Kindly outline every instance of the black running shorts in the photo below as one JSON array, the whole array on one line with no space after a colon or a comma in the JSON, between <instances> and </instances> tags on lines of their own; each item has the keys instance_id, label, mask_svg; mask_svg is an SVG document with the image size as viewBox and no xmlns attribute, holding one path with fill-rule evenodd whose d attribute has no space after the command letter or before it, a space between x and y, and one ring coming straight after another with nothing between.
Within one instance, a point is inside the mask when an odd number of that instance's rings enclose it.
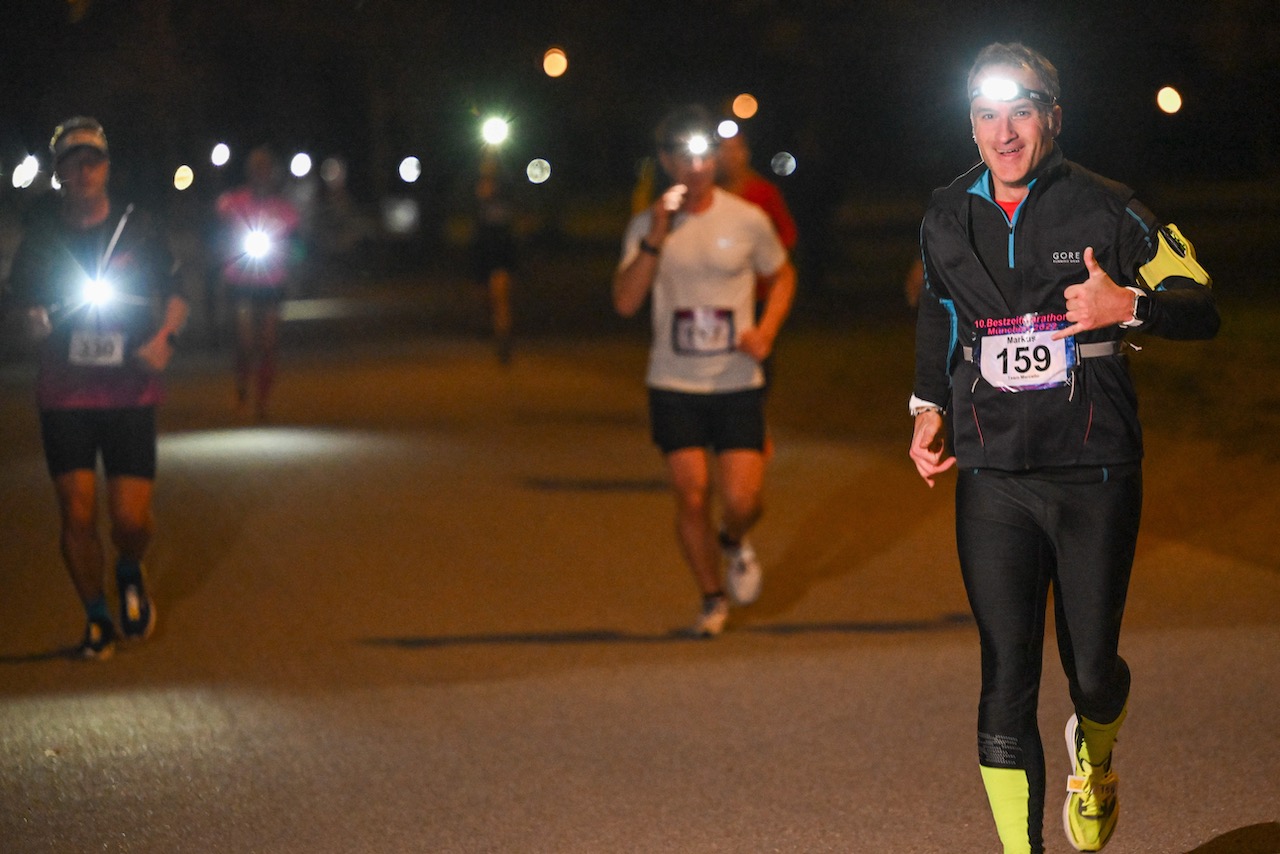
<instances>
[{"instance_id":1,"label":"black running shorts","mask_svg":"<svg viewBox=\"0 0 1280 854\"><path fill-rule=\"evenodd\" d=\"M687 448L712 448L716 453L728 450L763 450L765 437L764 390L759 388L725 393L691 393L649 388L651 437L664 454Z\"/></svg>"},{"instance_id":2,"label":"black running shorts","mask_svg":"<svg viewBox=\"0 0 1280 854\"><path fill-rule=\"evenodd\" d=\"M156 412L154 407L95 409L45 410L40 411L41 430L48 471L54 477L77 470L95 470L100 453L106 477L131 476L154 480L156 469Z\"/></svg>"}]
</instances>

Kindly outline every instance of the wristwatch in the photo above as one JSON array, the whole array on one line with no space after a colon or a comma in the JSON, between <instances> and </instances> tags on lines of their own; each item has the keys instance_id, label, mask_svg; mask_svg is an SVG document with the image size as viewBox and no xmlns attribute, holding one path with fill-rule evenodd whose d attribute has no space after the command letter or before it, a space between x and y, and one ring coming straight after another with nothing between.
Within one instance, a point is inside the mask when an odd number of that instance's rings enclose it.
<instances>
[{"instance_id":1,"label":"wristwatch","mask_svg":"<svg viewBox=\"0 0 1280 854\"><path fill-rule=\"evenodd\" d=\"M1149 294L1141 288L1135 287L1127 287L1134 295L1133 312L1133 319L1119 324L1122 328L1132 328L1140 326L1150 318L1151 302Z\"/></svg>"}]
</instances>

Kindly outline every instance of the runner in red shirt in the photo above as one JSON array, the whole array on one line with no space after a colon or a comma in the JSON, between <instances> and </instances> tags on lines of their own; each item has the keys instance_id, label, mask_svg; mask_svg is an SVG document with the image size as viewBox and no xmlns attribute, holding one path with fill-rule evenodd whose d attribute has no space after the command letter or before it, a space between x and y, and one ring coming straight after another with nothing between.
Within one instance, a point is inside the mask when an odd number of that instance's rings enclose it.
<instances>
[{"instance_id":1,"label":"runner in red shirt","mask_svg":"<svg viewBox=\"0 0 1280 854\"><path fill-rule=\"evenodd\" d=\"M294 258L293 238L300 224L300 215L292 203L278 193L276 160L268 149L260 147L250 152L246 166L247 184L220 195L215 208L222 226L219 246L220 274L236 316L235 385L237 412L248 412L251 380L256 379L255 415L260 420L266 420L276 372L280 311Z\"/></svg>"}]
</instances>

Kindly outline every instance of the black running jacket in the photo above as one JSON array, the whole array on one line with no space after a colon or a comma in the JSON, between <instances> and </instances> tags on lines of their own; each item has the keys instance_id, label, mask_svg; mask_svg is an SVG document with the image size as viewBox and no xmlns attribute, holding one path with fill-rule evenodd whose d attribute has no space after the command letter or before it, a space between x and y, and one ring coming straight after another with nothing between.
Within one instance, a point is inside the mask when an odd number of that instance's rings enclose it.
<instances>
[{"instance_id":1,"label":"black running jacket","mask_svg":"<svg viewBox=\"0 0 1280 854\"><path fill-rule=\"evenodd\" d=\"M1142 286L1136 272L1158 251L1157 220L1134 196L1130 189L1067 161L1055 148L1011 220L994 201L988 169L982 163L934 193L920 230L925 279L917 321L915 397L947 408L951 445L961 467L1021 472L1047 468L1136 464L1142 458L1142 437L1133 382L1121 346L1111 347L1115 354L1079 358L1066 384L1048 389L1001 391L984 380L970 357L984 323L1033 313L1065 315L1064 289L1088 278L1082 252L1092 246L1099 265L1121 286ZM1210 288L1190 278L1172 274L1150 286L1151 314L1139 331L1172 339L1206 339L1215 336L1220 322ZM1114 326L1086 331L1075 337L1080 345L1121 341L1130 329Z\"/></svg>"}]
</instances>

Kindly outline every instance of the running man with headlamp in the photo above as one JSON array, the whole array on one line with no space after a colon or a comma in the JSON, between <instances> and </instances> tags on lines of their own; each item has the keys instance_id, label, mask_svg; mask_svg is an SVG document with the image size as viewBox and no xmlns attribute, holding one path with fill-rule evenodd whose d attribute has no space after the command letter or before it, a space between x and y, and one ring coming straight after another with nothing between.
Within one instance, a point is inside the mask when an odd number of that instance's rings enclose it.
<instances>
[{"instance_id":1,"label":"running man with headlamp","mask_svg":"<svg viewBox=\"0 0 1280 854\"><path fill-rule=\"evenodd\" d=\"M911 457L927 484L955 466L957 543L963 579L978 627L982 654L982 686L978 717L978 757L982 778L1005 854L1041 852L1047 774L1037 718L1047 594L1052 587L1059 653L1074 707L1065 731L1070 767L1063 810L1064 831L1076 850L1097 851L1108 843L1120 808L1112 750L1127 711L1131 673L1117 650L1142 501L1142 435L1122 340L1131 329L1171 339L1208 339L1220 325L1207 275L1174 225L1164 225L1124 187L1066 160L1056 142L1063 120L1057 71L1042 55L1019 44L992 44L979 53L968 79L972 133L983 162L934 194L920 232L925 278L918 317Z\"/></svg>"},{"instance_id":2,"label":"running man with headlamp","mask_svg":"<svg viewBox=\"0 0 1280 854\"><path fill-rule=\"evenodd\" d=\"M216 201L216 212L221 224L219 251L220 275L235 315L236 342L234 360L235 403L238 414L247 414L252 399L254 413L259 422L267 419L277 371L280 313L285 291L296 260L295 238L301 217L295 206L279 192L276 159L269 149L260 146L249 153L246 163L246 184L222 194Z\"/></svg>"},{"instance_id":3,"label":"running man with headlamp","mask_svg":"<svg viewBox=\"0 0 1280 854\"><path fill-rule=\"evenodd\" d=\"M89 620L77 657L103 660L113 653L118 634L104 592L105 550L98 533L96 472L100 456L105 474L111 540L118 554L115 566L121 632L125 639L145 639L155 629L156 609L145 584L142 561L155 529L152 502L156 465L156 408L163 396L160 375L170 361L189 309L179 291L174 258L152 220L132 205L119 207L108 196L109 157L106 136L98 121L78 116L57 127L50 144L62 194L60 208L31 224L13 260L10 283L14 301L26 310L32 335L41 341L37 397L44 450L60 508L62 556Z\"/></svg>"},{"instance_id":4,"label":"running man with headlamp","mask_svg":"<svg viewBox=\"0 0 1280 854\"><path fill-rule=\"evenodd\" d=\"M631 317L651 297L652 342L647 375L652 439L664 455L676 500L676 537L703 599L694 630L696 634L710 638L722 632L729 615L729 598L741 606L757 600L763 571L747 535L762 513L765 433L762 367L789 312L795 288L795 274L786 250L763 210L715 186L715 129L707 110L697 106L680 109L664 118L656 133L661 165L674 184L649 208L633 217L625 233L622 256L613 281L613 304L620 314ZM757 276L767 292L765 309L757 321L754 312ZM719 488L721 513L719 528L713 522L713 484Z\"/></svg>"}]
</instances>

